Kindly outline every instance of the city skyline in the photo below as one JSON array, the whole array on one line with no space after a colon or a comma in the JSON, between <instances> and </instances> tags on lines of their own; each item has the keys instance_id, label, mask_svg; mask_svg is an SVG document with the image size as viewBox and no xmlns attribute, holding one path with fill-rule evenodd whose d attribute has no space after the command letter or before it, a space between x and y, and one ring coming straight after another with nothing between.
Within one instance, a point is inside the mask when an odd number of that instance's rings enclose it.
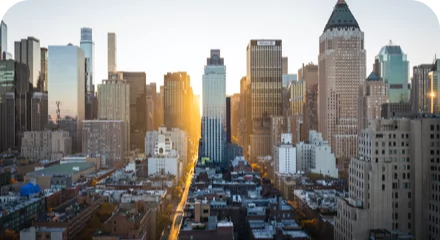
<instances>
[{"instance_id":1,"label":"city skyline","mask_svg":"<svg viewBox=\"0 0 440 240\"><path fill-rule=\"evenodd\" d=\"M195 94L201 94L203 69L199 67L203 65L206 50L213 48L221 49L224 57L231 60L228 68L227 95L239 92L239 80L246 74L245 53L247 42L251 39L283 39L283 56L289 57L289 69L297 69L304 63L311 62L318 63L317 37L323 32L322 26L327 20L336 1L320 2L320 8L315 10L316 1L299 2L275 1L280 13L274 14L261 4L252 4L256 8L247 13L246 21L242 21L245 8L249 5L246 1L234 4L225 2L219 5L193 1L185 6L176 3L170 8L164 5L171 2L149 4L148 8L140 3L136 7L108 3L105 11L98 11L102 7L98 2L88 3L88 8L83 11L73 11L83 5L80 0L73 3L60 3L50 0L20 2L13 6L3 18L9 29L8 45L12 46L12 42L30 36L40 39L41 46L74 44L79 46L80 40L78 33L83 26L93 28L96 48L96 57L95 84L99 84L102 80L107 78L107 32L115 32L118 36L118 69L128 71L145 71L147 75L147 82L163 83L163 75L170 71L185 71L192 75ZM400 11L391 13L387 10L397 4L397 0L381 1L381 8L375 8L374 19L365 9L377 3L353 0L347 2L366 35L365 49L367 50L366 65L366 74L371 72L375 57L383 46L391 40L396 44L401 46L407 55L410 65L411 76L413 66L432 62L436 53L440 55L440 46L436 45L434 40L440 38L439 25L434 13L426 6L419 2L411 1L398 1ZM219 11L225 10L229 14L220 20L205 21L213 7ZM263 21L255 26L249 26L248 22L257 21L263 13L268 13L273 21L279 23L275 26L268 21ZM47 13L46 19L38 19L35 10L51 5L54 13ZM128 20L115 19L111 12L114 7L122 14L130 12ZM29 18L36 21L24 21L14 16L14 12L29 13ZM163 11L172 12L175 8L181 10L166 19L156 13ZM141 20L146 26L139 31L129 25ZM141 61L132 61L140 51L146 57ZM303 14L301 9L313 9L315 14ZM395 24L406 25L405 29L393 28ZM172 56L190 56L186 61ZM417 18L406 19L406 15L417 15ZM422 39L416 38L421 35L430 36ZM382 34L386 28L388 34ZM177 39L172 36L184 36ZM206 24L213 25L208 29ZM247 31L237 31L244 28ZM57 34L62 31L62 35Z\"/></svg>"}]
</instances>

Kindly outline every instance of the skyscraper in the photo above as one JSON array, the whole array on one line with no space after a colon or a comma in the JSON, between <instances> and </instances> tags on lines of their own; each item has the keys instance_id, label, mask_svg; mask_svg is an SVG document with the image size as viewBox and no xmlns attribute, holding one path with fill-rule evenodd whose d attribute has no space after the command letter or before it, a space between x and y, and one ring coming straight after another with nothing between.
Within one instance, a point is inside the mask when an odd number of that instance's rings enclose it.
<instances>
[{"instance_id":1,"label":"skyscraper","mask_svg":"<svg viewBox=\"0 0 440 240\"><path fill-rule=\"evenodd\" d=\"M382 48L376 58L374 66L374 71L378 77L383 79L383 80L387 85L389 93L388 94L390 103L405 102L409 102L409 89L408 85L409 77L409 63L406 56L399 45L393 45L391 41L390 44Z\"/></svg>"},{"instance_id":2,"label":"skyscraper","mask_svg":"<svg viewBox=\"0 0 440 240\"><path fill-rule=\"evenodd\" d=\"M31 126L31 109L32 87L31 83L29 83L29 69L27 65L10 60L0 61L0 152L9 149L19 148L21 143L21 138L24 132L30 130Z\"/></svg>"},{"instance_id":3,"label":"skyscraper","mask_svg":"<svg viewBox=\"0 0 440 240\"><path fill-rule=\"evenodd\" d=\"M119 77L119 79L123 79L130 87L130 103L129 107L130 117L130 149L144 149L144 140L147 124L146 89L146 72L131 72L119 71L116 73ZM109 78L115 73L109 73Z\"/></svg>"},{"instance_id":4,"label":"skyscraper","mask_svg":"<svg viewBox=\"0 0 440 240\"><path fill-rule=\"evenodd\" d=\"M116 34L114 33L108 33L108 72L116 72L117 70L117 51L116 38Z\"/></svg>"},{"instance_id":5,"label":"skyscraper","mask_svg":"<svg viewBox=\"0 0 440 240\"><path fill-rule=\"evenodd\" d=\"M216 163L219 163L223 161L224 147L226 140L226 102L225 100L226 96L226 67L224 64L224 60L220 55L220 50L211 50L210 58L207 59L207 65L205 66L203 78L203 107L202 128L203 126L202 135L204 151L206 156Z\"/></svg>"},{"instance_id":6,"label":"skyscraper","mask_svg":"<svg viewBox=\"0 0 440 240\"><path fill-rule=\"evenodd\" d=\"M318 109L317 105L318 99L318 66L313 64L314 63L310 63L306 65L303 64L302 68L298 70L298 79L304 81L306 86L305 87L305 102L303 111L304 111L303 121L304 125L303 127L304 131L307 135L312 130L318 130Z\"/></svg>"},{"instance_id":7,"label":"skyscraper","mask_svg":"<svg viewBox=\"0 0 440 240\"><path fill-rule=\"evenodd\" d=\"M65 46L49 46L48 51L49 58L48 61L48 90L49 94L48 106L48 110L53 122L56 122L67 117L76 119L77 123L77 136L70 134L72 138L72 150L74 153L81 150L81 138L82 122L85 118L86 85L85 78L85 56L83 50L79 47L69 44Z\"/></svg>"},{"instance_id":8,"label":"skyscraper","mask_svg":"<svg viewBox=\"0 0 440 240\"><path fill-rule=\"evenodd\" d=\"M429 93L430 99L430 113L436 114L440 114L440 59L434 59L434 61L432 69L430 73L429 74L431 87L431 92Z\"/></svg>"},{"instance_id":9,"label":"skyscraper","mask_svg":"<svg viewBox=\"0 0 440 240\"><path fill-rule=\"evenodd\" d=\"M156 123L156 121L158 121L156 114L157 110L155 108L160 106L156 106L158 98L157 100L156 83L154 82L149 84L146 87L146 98L147 104L146 102L147 112L147 131L152 131L160 127L161 126Z\"/></svg>"},{"instance_id":10,"label":"skyscraper","mask_svg":"<svg viewBox=\"0 0 440 240\"><path fill-rule=\"evenodd\" d=\"M81 48L84 52L86 64L86 84L87 88L86 90L88 94L93 94L94 92L94 66L95 68L94 59L94 53L95 51L93 39L92 30L91 28L81 28L81 37L80 46Z\"/></svg>"},{"instance_id":11,"label":"skyscraper","mask_svg":"<svg viewBox=\"0 0 440 240\"><path fill-rule=\"evenodd\" d=\"M270 117L282 115L283 102L282 95L282 40L251 40L247 48L247 69L246 88L249 93L248 97L250 110L247 113L248 122L252 123L246 126L250 135L250 156L252 160L255 157L272 155L272 146L268 145L266 141L270 141Z\"/></svg>"},{"instance_id":12,"label":"skyscraper","mask_svg":"<svg viewBox=\"0 0 440 240\"><path fill-rule=\"evenodd\" d=\"M41 57L41 65L40 80L40 84L41 85L37 86L38 91L42 92L46 92L48 91L47 87L48 83L48 49L46 48L41 48L40 51L41 51L40 55Z\"/></svg>"},{"instance_id":13,"label":"skyscraper","mask_svg":"<svg viewBox=\"0 0 440 240\"><path fill-rule=\"evenodd\" d=\"M41 68L41 56L40 41L33 37L28 37L27 39L23 39L15 42L15 60L18 62L23 63L28 65L30 71L29 72L30 76L29 77L29 82L32 84L33 88L37 88L42 78L40 78Z\"/></svg>"},{"instance_id":14,"label":"skyscraper","mask_svg":"<svg viewBox=\"0 0 440 240\"><path fill-rule=\"evenodd\" d=\"M185 72L176 72L172 73L167 73L164 77L164 124L168 129L177 128L187 131L186 124L188 120L185 116L189 115L188 110L185 110L185 105L187 98L190 86L190 76Z\"/></svg>"},{"instance_id":15,"label":"skyscraper","mask_svg":"<svg viewBox=\"0 0 440 240\"><path fill-rule=\"evenodd\" d=\"M123 79L119 79L119 75L113 75L110 79L101 81L103 83L98 85L98 101L99 105L98 110L98 119L117 120L123 120L125 127L124 133L125 137L124 143L127 145L124 147L125 151L130 151L130 86Z\"/></svg>"},{"instance_id":16,"label":"skyscraper","mask_svg":"<svg viewBox=\"0 0 440 240\"><path fill-rule=\"evenodd\" d=\"M338 0L331 16L328 21L320 38L319 53L319 82L318 86L319 92L318 99L319 132L323 133L323 138L328 141L337 158L342 158L347 160L351 157L355 156L357 151L358 91L360 85L365 81L366 75L365 57L366 53L364 49L364 35L349 8L347 4L344 0Z\"/></svg>"},{"instance_id":17,"label":"skyscraper","mask_svg":"<svg viewBox=\"0 0 440 240\"><path fill-rule=\"evenodd\" d=\"M285 75L289 74L288 69L288 57L282 57L282 74Z\"/></svg>"},{"instance_id":18,"label":"skyscraper","mask_svg":"<svg viewBox=\"0 0 440 240\"><path fill-rule=\"evenodd\" d=\"M31 131L43 131L47 125L48 123L48 95L47 93L39 92L34 92L31 101Z\"/></svg>"},{"instance_id":19,"label":"skyscraper","mask_svg":"<svg viewBox=\"0 0 440 240\"><path fill-rule=\"evenodd\" d=\"M0 27L0 60L6 60L6 54L8 50L7 45L7 25L2 21L1 20Z\"/></svg>"},{"instance_id":20,"label":"skyscraper","mask_svg":"<svg viewBox=\"0 0 440 240\"><path fill-rule=\"evenodd\" d=\"M430 77L429 73L431 72L432 68L432 64L424 64L413 67L413 76L411 80L411 99L412 111L415 113L430 113L430 96L431 90Z\"/></svg>"}]
</instances>

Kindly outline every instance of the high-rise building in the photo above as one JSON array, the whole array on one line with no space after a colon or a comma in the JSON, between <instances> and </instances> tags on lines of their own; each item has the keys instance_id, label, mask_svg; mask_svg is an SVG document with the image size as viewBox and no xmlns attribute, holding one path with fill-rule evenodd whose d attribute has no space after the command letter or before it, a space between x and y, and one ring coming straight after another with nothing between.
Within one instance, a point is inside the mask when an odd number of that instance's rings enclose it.
<instances>
[{"instance_id":1,"label":"high-rise building","mask_svg":"<svg viewBox=\"0 0 440 240\"><path fill-rule=\"evenodd\" d=\"M249 101L247 88L246 81L247 83L246 77L242 77L240 81L240 94L239 117L239 121L237 129L238 140L238 144L243 147L243 153L246 158L249 159L249 138L251 130L251 125L250 108L248 105Z\"/></svg>"},{"instance_id":2,"label":"high-rise building","mask_svg":"<svg viewBox=\"0 0 440 240\"><path fill-rule=\"evenodd\" d=\"M21 138L24 132L31 130L31 103L33 87L29 80L29 67L25 64L16 62L12 60L4 60L0 62L0 103L1 107L0 122L0 137L2 140L0 145L0 151L19 148L21 144Z\"/></svg>"},{"instance_id":3,"label":"high-rise building","mask_svg":"<svg viewBox=\"0 0 440 240\"><path fill-rule=\"evenodd\" d=\"M48 90L48 49L46 48L42 48L40 49L41 53L40 52L41 60L41 65L40 80L39 84L41 85L37 86L38 91L43 92L47 92Z\"/></svg>"},{"instance_id":4,"label":"high-rise building","mask_svg":"<svg viewBox=\"0 0 440 240\"><path fill-rule=\"evenodd\" d=\"M358 156L351 160L349 173L349 198L338 198L338 213L335 219L334 239L365 239L369 238L370 231L378 229L410 235L415 239L438 239L440 236L436 229L438 225L437 220L440 216L435 207L438 202L435 198L440 191L437 187L437 173L435 169L440 165L435 158L439 156L440 146L434 143L440 131L440 118L422 118L413 120L405 119L379 119L371 120L368 127L360 135Z\"/></svg>"},{"instance_id":5,"label":"high-rise building","mask_svg":"<svg viewBox=\"0 0 440 240\"><path fill-rule=\"evenodd\" d=\"M185 104L187 103L187 99L190 86L190 76L185 72L175 72L173 73L167 73L164 77L164 124L168 129L177 128L187 130L186 126L187 118L185 117L188 113Z\"/></svg>"},{"instance_id":6,"label":"high-rise building","mask_svg":"<svg viewBox=\"0 0 440 240\"><path fill-rule=\"evenodd\" d=\"M292 81L289 86L290 98L289 97L290 109L290 114L293 115L303 116L303 109L305 102L306 85L305 81L301 80L297 81Z\"/></svg>"},{"instance_id":7,"label":"high-rise building","mask_svg":"<svg viewBox=\"0 0 440 240\"><path fill-rule=\"evenodd\" d=\"M283 133L285 134L281 134L281 143L274 146L274 172L281 174L295 174L297 165L296 160L296 148L292 146L292 134Z\"/></svg>"},{"instance_id":8,"label":"high-rise building","mask_svg":"<svg viewBox=\"0 0 440 240\"><path fill-rule=\"evenodd\" d=\"M115 74L119 76L119 78L126 81L130 88L130 103L129 107L130 121L130 149L144 149L144 139L147 126L146 88L146 72L133 72L119 71ZM112 75L116 75L113 73L109 73L109 80Z\"/></svg>"},{"instance_id":9,"label":"high-rise building","mask_svg":"<svg viewBox=\"0 0 440 240\"><path fill-rule=\"evenodd\" d=\"M224 159L224 145L226 142L226 100L225 102L226 94L226 67L224 64L224 60L220 55L220 50L211 50L210 58L207 59L207 65L205 66L202 85L203 85L203 106L202 129L202 135L204 152L205 156L210 158L215 163L221 163Z\"/></svg>"},{"instance_id":10,"label":"high-rise building","mask_svg":"<svg viewBox=\"0 0 440 240\"><path fill-rule=\"evenodd\" d=\"M157 113L156 107L160 107L155 105L158 100L157 97L156 83L154 82L146 85L146 93L147 121L147 131L152 131L157 128L161 126L156 123L156 121L160 121L157 118L156 111Z\"/></svg>"},{"instance_id":11,"label":"high-rise building","mask_svg":"<svg viewBox=\"0 0 440 240\"><path fill-rule=\"evenodd\" d=\"M114 33L108 33L108 72L116 72L117 70L117 51L116 34Z\"/></svg>"},{"instance_id":12,"label":"high-rise building","mask_svg":"<svg viewBox=\"0 0 440 240\"><path fill-rule=\"evenodd\" d=\"M124 160L125 154L125 122L122 120L84 120L82 128L82 152L89 155L91 157L101 157L106 166L113 167L122 167L126 161Z\"/></svg>"},{"instance_id":13,"label":"high-rise building","mask_svg":"<svg viewBox=\"0 0 440 240\"><path fill-rule=\"evenodd\" d=\"M361 30L355 18L344 0L338 0L320 38L319 53L318 113L319 119L319 130L322 134L324 139L328 141L337 158L346 160L355 155L357 151L358 115L358 92L359 86L366 80L366 52L364 48L364 34Z\"/></svg>"},{"instance_id":14,"label":"high-rise building","mask_svg":"<svg viewBox=\"0 0 440 240\"><path fill-rule=\"evenodd\" d=\"M231 111L230 119L231 123L231 139L232 143L238 143L238 130L240 118L240 94L234 94L230 97Z\"/></svg>"},{"instance_id":15,"label":"high-rise building","mask_svg":"<svg viewBox=\"0 0 440 240\"><path fill-rule=\"evenodd\" d=\"M430 85L431 92L429 93L430 101L430 113L435 114L440 114L440 59L435 59L433 65L432 70L429 74L430 80Z\"/></svg>"},{"instance_id":16,"label":"high-rise building","mask_svg":"<svg viewBox=\"0 0 440 240\"><path fill-rule=\"evenodd\" d=\"M390 44L382 48L376 58L374 66L374 71L378 77L383 79L383 80L388 86L388 94L390 103L402 102L409 102L409 62L407 59L407 55L403 53L403 51L399 45L393 45L391 41Z\"/></svg>"},{"instance_id":17,"label":"high-rise building","mask_svg":"<svg viewBox=\"0 0 440 240\"><path fill-rule=\"evenodd\" d=\"M15 61L28 65L29 69L29 82L32 84L33 88L37 88L40 80L41 66L41 56L40 41L33 37L28 37L27 39L23 39L15 42Z\"/></svg>"},{"instance_id":18,"label":"high-rise building","mask_svg":"<svg viewBox=\"0 0 440 240\"><path fill-rule=\"evenodd\" d=\"M358 109L359 111L358 118L359 116L358 125L358 130L361 131L368 127L368 121L371 119L380 119L382 112L382 105L388 102L388 88L387 84L382 81L373 71L366 80L364 84L360 86L359 95L359 105Z\"/></svg>"},{"instance_id":19,"label":"high-rise building","mask_svg":"<svg viewBox=\"0 0 440 240\"><path fill-rule=\"evenodd\" d=\"M43 131L46 127L48 123L48 95L47 93L39 92L34 92L32 96L31 103L31 131Z\"/></svg>"},{"instance_id":20,"label":"high-rise building","mask_svg":"<svg viewBox=\"0 0 440 240\"><path fill-rule=\"evenodd\" d=\"M318 105L317 107L318 99L318 66L313 64L314 63L309 63L298 70L298 79L304 81L306 86L305 87L305 102L303 110L303 120L304 124L303 129L307 136L311 130L318 130Z\"/></svg>"},{"instance_id":21,"label":"high-rise building","mask_svg":"<svg viewBox=\"0 0 440 240\"><path fill-rule=\"evenodd\" d=\"M93 93L94 91L94 81L95 83L94 76L94 53L95 51L93 39L92 30L93 29L89 28L84 27L86 28L81 28L81 37L80 46L84 53L86 64L86 79L87 93Z\"/></svg>"},{"instance_id":22,"label":"high-rise building","mask_svg":"<svg viewBox=\"0 0 440 240\"><path fill-rule=\"evenodd\" d=\"M226 143L231 143L231 97L229 96L227 97L226 98Z\"/></svg>"},{"instance_id":23,"label":"high-rise building","mask_svg":"<svg viewBox=\"0 0 440 240\"><path fill-rule=\"evenodd\" d=\"M86 112L85 119L94 119L93 113L95 108L94 104L96 104L95 97L95 90L94 67L95 69L94 58L95 48L93 40L92 29L84 27L86 28L81 28L81 35L80 46L84 53L86 67L85 65L86 88Z\"/></svg>"},{"instance_id":24,"label":"high-rise building","mask_svg":"<svg viewBox=\"0 0 440 240\"><path fill-rule=\"evenodd\" d=\"M48 62L48 93L49 91L48 110L49 114L52 118L52 122L59 122L62 118L76 119L77 123L76 135L69 132L72 139L72 151L75 153L81 150L81 140L82 122L85 118L86 85L85 78L85 56L83 50L76 46L70 44L65 46L48 46L48 53L49 57ZM68 129L62 129L68 131ZM72 126L72 124L67 125Z\"/></svg>"},{"instance_id":25,"label":"high-rise building","mask_svg":"<svg viewBox=\"0 0 440 240\"><path fill-rule=\"evenodd\" d=\"M288 69L288 57L282 57L282 73L283 75L287 75L289 74Z\"/></svg>"},{"instance_id":26,"label":"high-rise building","mask_svg":"<svg viewBox=\"0 0 440 240\"><path fill-rule=\"evenodd\" d=\"M429 74L432 70L433 67L432 64L421 64L413 67L413 76L411 80L411 95L410 95L412 107L412 111L415 113L430 113L430 98L432 90L431 87L430 75Z\"/></svg>"},{"instance_id":27,"label":"high-rise building","mask_svg":"<svg viewBox=\"0 0 440 240\"><path fill-rule=\"evenodd\" d=\"M275 116L281 116L283 107L282 88L282 40L251 40L247 47L247 66L246 89L250 93L248 94L249 102L245 104L251 108L247 112L247 128L250 135L250 159L260 156L267 156L272 155L272 147L267 145L267 141L270 141L270 117Z\"/></svg>"},{"instance_id":28,"label":"high-rise building","mask_svg":"<svg viewBox=\"0 0 440 240\"><path fill-rule=\"evenodd\" d=\"M124 143L127 145L123 148L128 152L130 148L130 87L125 80L119 79L119 75L112 75L110 79L101 81L103 83L98 85L98 101L99 105L98 110L98 119L116 120L120 120L124 121L125 131L124 129L125 138Z\"/></svg>"},{"instance_id":29,"label":"high-rise building","mask_svg":"<svg viewBox=\"0 0 440 240\"><path fill-rule=\"evenodd\" d=\"M21 152L21 156L33 160L37 161L42 160L59 160L63 157L71 154L71 139L68 132L64 131L30 131L25 133L22 139Z\"/></svg>"},{"instance_id":30,"label":"high-rise building","mask_svg":"<svg viewBox=\"0 0 440 240\"><path fill-rule=\"evenodd\" d=\"M6 60L6 55L8 51L7 40L7 24L2 21L1 20L0 27L0 60Z\"/></svg>"}]
</instances>

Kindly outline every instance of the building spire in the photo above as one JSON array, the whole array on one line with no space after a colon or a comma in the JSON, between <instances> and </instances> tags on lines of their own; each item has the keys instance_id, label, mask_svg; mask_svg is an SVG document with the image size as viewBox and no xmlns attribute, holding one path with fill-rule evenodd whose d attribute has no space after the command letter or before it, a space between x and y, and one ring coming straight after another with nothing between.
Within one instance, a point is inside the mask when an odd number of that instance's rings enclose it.
<instances>
[{"instance_id":1,"label":"building spire","mask_svg":"<svg viewBox=\"0 0 440 240\"><path fill-rule=\"evenodd\" d=\"M338 0L337 4L346 4L345 0Z\"/></svg>"}]
</instances>

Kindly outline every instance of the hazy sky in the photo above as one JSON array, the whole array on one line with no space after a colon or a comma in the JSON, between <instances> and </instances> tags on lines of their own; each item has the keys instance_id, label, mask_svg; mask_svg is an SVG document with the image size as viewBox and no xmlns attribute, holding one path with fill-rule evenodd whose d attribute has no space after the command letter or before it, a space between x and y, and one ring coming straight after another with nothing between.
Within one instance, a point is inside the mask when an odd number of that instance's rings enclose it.
<instances>
[{"instance_id":1,"label":"hazy sky","mask_svg":"<svg viewBox=\"0 0 440 240\"><path fill-rule=\"evenodd\" d=\"M135 71L145 71L147 75L147 82L156 82L163 85L163 76L166 72L186 71L190 74L193 87L196 93L201 94L201 81L204 67L211 48L219 48L227 66L227 94L239 92L239 81L246 72L246 47L250 39L283 39L283 55L289 57L289 73L296 73L303 63L317 62L319 38L337 0L223 0L219 1L201 0L166 0L156 1L134 0L29 0L17 4L8 11L3 19L8 26L8 38L9 52L13 53L13 42L31 35L40 39L41 46L73 44L80 46L80 27L93 27L93 39L95 43L95 78L98 83L107 76L107 32L115 32L117 36L117 44L118 70ZM367 75L371 71L375 56L383 45L387 45L390 39L396 44L401 45L410 62L410 67L424 63L431 63L436 53L440 56L440 33L439 22L432 10L422 3L411 0L346 0L365 35L365 46L367 50Z\"/></svg>"}]
</instances>

